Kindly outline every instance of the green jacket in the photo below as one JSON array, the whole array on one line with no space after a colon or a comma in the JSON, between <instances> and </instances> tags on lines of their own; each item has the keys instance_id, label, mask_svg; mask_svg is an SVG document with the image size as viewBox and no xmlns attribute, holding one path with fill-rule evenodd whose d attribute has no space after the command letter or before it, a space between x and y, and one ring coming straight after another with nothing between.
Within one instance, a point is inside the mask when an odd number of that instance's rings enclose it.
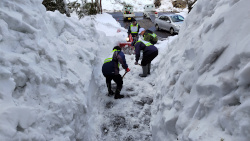
<instances>
[{"instance_id":1,"label":"green jacket","mask_svg":"<svg viewBox=\"0 0 250 141\"><path fill-rule=\"evenodd\" d=\"M152 44L156 44L158 40L158 38L156 34L149 30L146 30L143 36L145 41L147 41L151 43Z\"/></svg>"}]
</instances>

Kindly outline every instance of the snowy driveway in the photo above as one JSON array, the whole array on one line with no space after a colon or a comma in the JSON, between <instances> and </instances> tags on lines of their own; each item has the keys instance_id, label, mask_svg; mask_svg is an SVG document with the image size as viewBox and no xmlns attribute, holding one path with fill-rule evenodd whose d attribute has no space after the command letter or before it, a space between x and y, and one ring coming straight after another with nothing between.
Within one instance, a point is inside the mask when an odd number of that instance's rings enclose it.
<instances>
[{"instance_id":1,"label":"snowy driveway","mask_svg":"<svg viewBox=\"0 0 250 141\"><path fill-rule=\"evenodd\" d=\"M151 115L151 106L153 103L153 97L155 93L154 86L154 78L156 77L154 64L152 64L152 73L148 77L144 78L139 77L138 74L142 71L140 66L134 64L134 55L126 55L126 59L129 67L131 71L125 75L124 80L123 88L121 92L122 95L125 95L125 98L116 100L112 97L107 97L107 89L105 83L101 86L97 95L99 96L96 104L98 107L98 114L103 117L98 117L98 125L100 130L97 136L98 140L107 141L152 141L152 136L150 127ZM112 80L112 88L114 92L116 88L116 85ZM120 71L121 76L124 74L124 70Z\"/></svg>"}]
</instances>

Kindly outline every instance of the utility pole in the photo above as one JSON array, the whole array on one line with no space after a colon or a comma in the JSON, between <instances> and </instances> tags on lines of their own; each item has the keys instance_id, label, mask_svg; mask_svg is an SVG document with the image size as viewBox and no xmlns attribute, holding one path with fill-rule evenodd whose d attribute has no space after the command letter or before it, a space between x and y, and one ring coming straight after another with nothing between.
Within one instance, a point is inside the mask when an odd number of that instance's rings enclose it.
<instances>
[{"instance_id":1,"label":"utility pole","mask_svg":"<svg viewBox=\"0 0 250 141\"><path fill-rule=\"evenodd\" d=\"M101 13L102 15L102 7L101 0L100 0L100 5Z\"/></svg>"}]
</instances>

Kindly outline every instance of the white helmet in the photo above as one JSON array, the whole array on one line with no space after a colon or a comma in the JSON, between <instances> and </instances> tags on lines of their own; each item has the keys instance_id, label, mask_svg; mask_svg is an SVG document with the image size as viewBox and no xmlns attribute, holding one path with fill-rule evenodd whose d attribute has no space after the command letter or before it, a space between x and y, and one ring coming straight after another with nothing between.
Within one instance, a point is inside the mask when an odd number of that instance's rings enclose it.
<instances>
[{"instance_id":1,"label":"white helmet","mask_svg":"<svg viewBox=\"0 0 250 141\"><path fill-rule=\"evenodd\" d=\"M142 31L146 31L145 30L144 28L140 28L138 33L139 35Z\"/></svg>"}]
</instances>

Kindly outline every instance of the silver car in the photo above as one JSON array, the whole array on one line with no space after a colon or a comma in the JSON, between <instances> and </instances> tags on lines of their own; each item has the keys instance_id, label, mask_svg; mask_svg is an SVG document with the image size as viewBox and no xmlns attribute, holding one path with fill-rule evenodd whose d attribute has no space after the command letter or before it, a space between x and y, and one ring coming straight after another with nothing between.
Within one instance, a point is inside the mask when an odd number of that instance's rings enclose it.
<instances>
[{"instance_id":1,"label":"silver car","mask_svg":"<svg viewBox=\"0 0 250 141\"><path fill-rule=\"evenodd\" d=\"M163 15L162 15L157 18L156 18L154 23L157 30L160 30L161 29L169 31L171 35L176 34L174 33L179 33L180 27L184 20L184 17L180 16L182 15L174 14L165 14Z\"/></svg>"}]
</instances>

